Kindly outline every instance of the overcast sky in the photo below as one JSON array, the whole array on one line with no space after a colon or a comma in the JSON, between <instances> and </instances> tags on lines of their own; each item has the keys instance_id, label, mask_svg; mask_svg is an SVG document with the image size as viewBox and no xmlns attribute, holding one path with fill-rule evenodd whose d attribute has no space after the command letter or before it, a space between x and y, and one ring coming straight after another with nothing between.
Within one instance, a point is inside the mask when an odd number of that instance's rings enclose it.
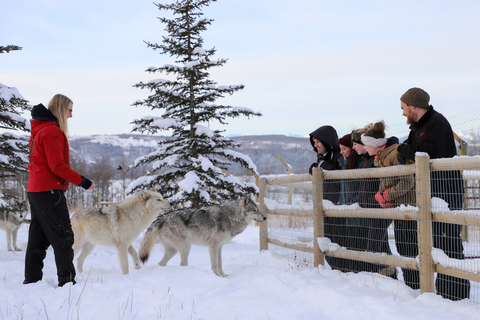
<instances>
[{"instance_id":1,"label":"overcast sky","mask_svg":"<svg viewBox=\"0 0 480 320\"><path fill-rule=\"evenodd\" d=\"M226 129L226 134L284 134L307 135L321 125L330 124L342 135L367 123L384 119L389 126L407 126L401 112L399 98L409 87L418 86L429 92L433 106L448 117L479 109L480 93L480 0L402 0L337 0L220 0L204 10L205 17L216 20L203 35L206 49L216 47L216 58L228 58L227 65L211 70L211 79L222 85L245 84L245 89L217 102L253 109L262 113L264 117L251 119L241 118L232 120L226 128L211 123L211 129ZM130 106L135 100L145 98L150 92L131 87L136 83L166 76L161 74L150 75L144 71L149 67L172 63L175 59L147 48L144 41L160 43L165 32L157 17L163 15L150 0L90 0L76 1L54 0L1 0L0 23L0 45L19 45L23 50L0 55L0 83L17 88L32 105L40 103L47 105L53 94L62 93L74 100L74 116L69 123L70 135L109 134L128 133L132 130L131 120L147 115L159 115L164 112Z\"/></svg>"}]
</instances>

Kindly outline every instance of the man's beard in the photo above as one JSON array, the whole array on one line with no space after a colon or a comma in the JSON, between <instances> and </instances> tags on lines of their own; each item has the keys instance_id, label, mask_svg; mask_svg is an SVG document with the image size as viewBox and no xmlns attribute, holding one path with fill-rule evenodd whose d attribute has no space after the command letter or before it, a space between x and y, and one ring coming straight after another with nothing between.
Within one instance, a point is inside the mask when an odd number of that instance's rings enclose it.
<instances>
[{"instance_id":1,"label":"man's beard","mask_svg":"<svg viewBox=\"0 0 480 320\"><path fill-rule=\"evenodd\" d=\"M406 115L407 120L406 121L407 124L410 125L416 122L416 119L415 119L413 114L412 113L408 113L410 114Z\"/></svg>"}]
</instances>

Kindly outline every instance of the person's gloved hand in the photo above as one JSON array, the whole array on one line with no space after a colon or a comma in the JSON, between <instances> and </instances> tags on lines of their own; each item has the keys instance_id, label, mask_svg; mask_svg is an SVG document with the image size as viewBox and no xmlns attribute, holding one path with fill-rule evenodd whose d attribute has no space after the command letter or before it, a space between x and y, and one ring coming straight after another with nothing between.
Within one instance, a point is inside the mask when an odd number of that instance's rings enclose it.
<instances>
[{"instance_id":1,"label":"person's gloved hand","mask_svg":"<svg viewBox=\"0 0 480 320\"><path fill-rule=\"evenodd\" d=\"M401 143L400 145L399 143L395 150L395 154L398 159L399 159L400 163L409 165L407 164L414 164L415 162L414 160L410 160L410 159L404 157L401 153L401 149L405 146L406 146L406 143Z\"/></svg>"},{"instance_id":2,"label":"person's gloved hand","mask_svg":"<svg viewBox=\"0 0 480 320\"><path fill-rule=\"evenodd\" d=\"M312 175L313 175L313 168L322 167L322 162L323 164L324 160L320 160L319 162L312 163L309 169L309 174Z\"/></svg>"},{"instance_id":3,"label":"person's gloved hand","mask_svg":"<svg viewBox=\"0 0 480 320\"><path fill-rule=\"evenodd\" d=\"M395 153L396 157L403 157L402 153L401 155L401 149L407 144L405 143L400 143L400 145L399 143L395 149Z\"/></svg>"},{"instance_id":4,"label":"person's gloved hand","mask_svg":"<svg viewBox=\"0 0 480 320\"><path fill-rule=\"evenodd\" d=\"M309 174L312 175L313 175L313 168L315 168L319 167L319 163L320 165L322 161L320 163L314 162L316 163L312 163L309 169Z\"/></svg>"},{"instance_id":5,"label":"person's gloved hand","mask_svg":"<svg viewBox=\"0 0 480 320\"><path fill-rule=\"evenodd\" d=\"M392 203L390 198L387 195L386 189L383 193L383 194L379 192L375 195L375 199L379 204L382 208L392 208L394 207Z\"/></svg>"}]
</instances>

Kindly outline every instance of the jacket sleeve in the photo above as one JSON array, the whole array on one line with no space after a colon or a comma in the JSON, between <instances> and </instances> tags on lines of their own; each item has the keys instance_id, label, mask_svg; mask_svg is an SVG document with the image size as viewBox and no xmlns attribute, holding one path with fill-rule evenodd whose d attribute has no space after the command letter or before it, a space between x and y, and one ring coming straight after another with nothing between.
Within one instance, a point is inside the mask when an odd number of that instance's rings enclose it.
<instances>
[{"instance_id":1,"label":"jacket sleeve","mask_svg":"<svg viewBox=\"0 0 480 320\"><path fill-rule=\"evenodd\" d=\"M44 140L44 145L45 153L48 165L51 171L56 175L62 179L78 186L83 182L83 177L77 172L70 168L68 161L64 155L69 153L65 153L65 148L68 148L68 143L65 136L62 131L56 130L52 130L47 133Z\"/></svg>"},{"instance_id":2,"label":"jacket sleeve","mask_svg":"<svg viewBox=\"0 0 480 320\"><path fill-rule=\"evenodd\" d=\"M320 167L326 170L334 170L338 169L338 166L335 166L335 165L325 161L323 161L320 163Z\"/></svg>"},{"instance_id":3,"label":"jacket sleeve","mask_svg":"<svg viewBox=\"0 0 480 320\"><path fill-rule=\"evenodd\" d=\"M404 195L411 190L415 188L415 179L413 175L408 175L401 177L395 185L387 189L386 191L388 198L389 198L394 201L398 198Z\"/></svg>"},{"instance_id":4,"label":"jacket sleeve","mask_svg":"<svg viewBox=\"0 0 480 320\"><path fill-rule=\"evenodd\" d=\"M364 178L366 179L362 179L362 183L361 192L362 193L360 206L366 208L378 208L380 207L378 203L375 199L375 194L380 191L379 190L380 180L377 178Z\"/></svg>"},{"instance_id":5,"label":"jacket sleeve","mask_svg":"<svg viewBox=\"0 0 480 320\"><path fill-rule=\"evenodd\" d=\"M380 192L386 191L387 197L394 201L398 198L404 196L408 192L415 189L415 179L414 175L401 175L397 177L383 178L381 187L379 189ZM397 145L392 145L391 148L393 148L386 158L384 159L384 163L387 167L400 165L399 159L397 157L395 153L395 149Z\"/></svg>"}]
</instances>

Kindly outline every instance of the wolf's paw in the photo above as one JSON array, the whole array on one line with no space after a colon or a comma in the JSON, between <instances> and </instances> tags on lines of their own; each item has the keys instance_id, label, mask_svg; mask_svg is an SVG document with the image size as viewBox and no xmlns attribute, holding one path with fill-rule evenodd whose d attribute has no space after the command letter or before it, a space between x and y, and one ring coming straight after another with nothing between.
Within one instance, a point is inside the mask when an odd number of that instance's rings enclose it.
<instances>
[{"instance_id":1,"label":"wolf's paw","mask_svg":"<svg viewBox=\"0 0 480 320\"><path fill-rule=\"evenodd\" d=\"M142 268L141 267L140 263L135 263L134 266L134 268L138 270Z\"/></svg>"},{"instance_id":2,"label":"wolf's paw","mask_svg":"<svg viewBox=\"0 0 480 320\"><path fill-rule=\"evenodd\" d=\"M226 274L222 271L214 271L215 274L220 277L228 277L228 274Z\"/></svg>"}]
</instances>

